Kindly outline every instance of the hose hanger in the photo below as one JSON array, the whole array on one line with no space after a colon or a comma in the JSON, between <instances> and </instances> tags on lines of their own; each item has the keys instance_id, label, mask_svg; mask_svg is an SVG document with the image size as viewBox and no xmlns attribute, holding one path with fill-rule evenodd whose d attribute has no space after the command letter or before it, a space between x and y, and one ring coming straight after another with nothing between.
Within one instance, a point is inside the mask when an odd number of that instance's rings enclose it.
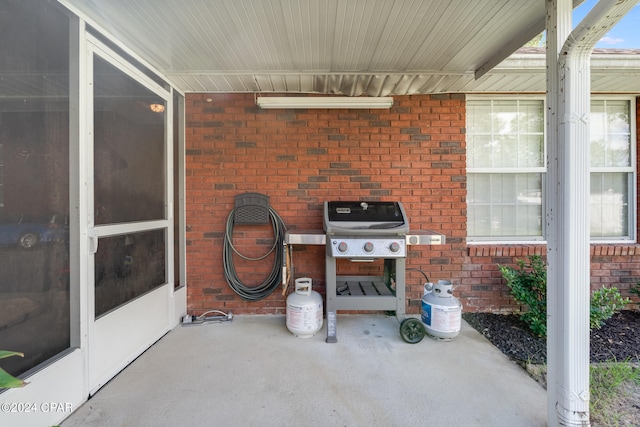
<instances>
[{"instance_id":1,"label":"hose hanger","mask_svg":"<svg viewBox=\"0 0 640 427\"><path fill-rule=\"evenodd\" d=\"M235 208L233 212L234 216L234 223L238 224L261 225L267 224L269 220L269 197L259 193L243 193L235 197Z\"/></svg>"},{"instance_id":2,"label":"hose hanger","mask_svg":"<svg viewBox=\"0 0 640 427\"><path fill-rule=\"evenodd\" d=\"M257 301L267 297L280 285L282 278L282 267L285 261L284 242L286 227L281 217L269 205L269 197L258 193L244 193L236 196L235 207L229 214L226 226L223 253L223 261L225 278L229 286L243 299L249 301ZM239 252L233 245L233 232L236 224L264 225L271 222L274 236L274 243L267 253L256 258L247 257ZM233 260L234 253L243 259L249 261L259 261L264 259L275 251L275 258L273 266L269 275L263 282L256 286L248 286L238 277Z\"/></svg>"}]
</instances>

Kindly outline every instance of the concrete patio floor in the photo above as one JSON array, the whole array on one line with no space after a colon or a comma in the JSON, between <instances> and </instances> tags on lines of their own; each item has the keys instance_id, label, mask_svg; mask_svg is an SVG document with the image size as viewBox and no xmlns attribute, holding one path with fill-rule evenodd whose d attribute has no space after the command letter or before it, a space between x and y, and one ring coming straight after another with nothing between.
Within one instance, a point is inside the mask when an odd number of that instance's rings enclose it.
<instances>
[{"instance_id":1,"label":"concrete patio floor","mask_svg":"<svg viewBox=\"0 0 640 427\"><path fill-rule=\"evenodd\" d=\"M229 322L175 328L131 364L62 423L63 427L84 426L177 426L184 425L259 426L546 426L546 391L521 368L511 361L464 321L460 335L447 343L427 338L416 344L407 344L401 338L397 318L381 315L339 315L337 321L338 344L326 344L326 320L323 329L311 338L297 338L286 329L284 316L236 316Z\"/></svg>"}]
</instances>

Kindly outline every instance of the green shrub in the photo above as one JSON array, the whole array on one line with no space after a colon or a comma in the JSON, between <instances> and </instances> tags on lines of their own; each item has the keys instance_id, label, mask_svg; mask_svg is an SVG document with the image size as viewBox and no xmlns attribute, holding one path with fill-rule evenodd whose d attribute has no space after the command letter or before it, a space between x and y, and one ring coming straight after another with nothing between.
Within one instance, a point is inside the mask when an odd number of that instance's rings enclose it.
<instances>
[{"instance_id":1,"label":"green shrub","mask_svg":"<svg viewBox=\"0 0 640 427\"><path fill-rule=\"evenodd\" d=\"M541 336L546 336L547 329L546 324L547 311L546 306L547 281L546 274L546 266L539 255L534 255L529 257L529 264L522 260L517 260L518 269L508 266L498 266L509 287L514 298L518 303L525 306L528 309L520 314L521 319L526 322L534 333Z\"/></svg>"},{"instance_id":2,"label":"green shrub","mask_svg":"<svg viewBox=\"0 0 640 427\"><path fill-rule=\"evenodd\" d=\"M527 323L532 332L540 336L546 336L547 330L546 322L547 318L547 284L546 265L540 255L534 255L529 257L528 263L523 260L516 260L517 267L497 265L506 281L512 295L518 304L525 306L526 310L520 314L521 319ZM591 296L590 317L590 328L600 328L606 320L610 318L632 300L623 298L616 287L606 288L604 287L595 291Z\"/></svg>"},{"instance_id":3,"label":"green shrub","mask_svg":"<svg viewBox=\"0 0 640 427\"><path fill-rule=\"evenodd\" d=\"M624 308L625 305L632 301L628 298L623 298L618 289L614 287L608 288L603 287L595 291L594 291L591 297L590 314L590 329L600 329L604 324L605 320L610 318L617 312Z\"/></svg>"}]
</instances>

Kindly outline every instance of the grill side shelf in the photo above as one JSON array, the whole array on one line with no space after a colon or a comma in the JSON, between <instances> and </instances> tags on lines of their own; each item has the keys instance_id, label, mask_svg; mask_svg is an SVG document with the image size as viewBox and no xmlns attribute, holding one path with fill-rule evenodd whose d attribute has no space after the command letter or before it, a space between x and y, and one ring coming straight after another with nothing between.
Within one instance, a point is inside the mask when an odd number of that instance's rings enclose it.
<instances>
[{"instance_id":1,"label":"grill side shelf","mask_svg":"<svg viewBox=\"0 0 640 427\"><path fill-rule=\"evenodd\" d=\"M411 232L405 236L407 246L408 245L440 245L445 244L446 240L445 234L444 235L430 231L423 231L421 232Z\"/></svg>"},{"instance_id":2,"label":"grill side shelf","mask_svg":"<svg viewBox=\"0 0 640 427\"><path fill-rule=\"evenodd\" d=\"M284 243L290 245L326 245L326 236L324 232L320 231L302 231L298 232L285 232L285 239Z\"/></svg>"}]
</instances>

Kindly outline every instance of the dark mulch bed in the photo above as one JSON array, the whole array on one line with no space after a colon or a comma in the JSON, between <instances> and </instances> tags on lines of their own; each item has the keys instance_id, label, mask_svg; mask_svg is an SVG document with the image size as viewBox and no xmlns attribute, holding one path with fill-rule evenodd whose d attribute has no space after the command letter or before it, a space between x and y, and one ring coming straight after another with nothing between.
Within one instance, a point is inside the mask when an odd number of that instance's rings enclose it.
<instances>
[{"instance_id":1,"label":"dark mulch bed","mask_svg":"<svg viewBox=\"0 0 640 427\"><path fill-rule=\"evenodd\" d=\"M537 364L546 363L546 340L533 334L525 323L521 321L516 314L464 313L463 318L505 354L515 360ZM640 362L640 311L625 310L608 319L602 328L592 330L590 340L590 357L592 363L628 360L635 363Z\"/></svg>"}]
</instances>

